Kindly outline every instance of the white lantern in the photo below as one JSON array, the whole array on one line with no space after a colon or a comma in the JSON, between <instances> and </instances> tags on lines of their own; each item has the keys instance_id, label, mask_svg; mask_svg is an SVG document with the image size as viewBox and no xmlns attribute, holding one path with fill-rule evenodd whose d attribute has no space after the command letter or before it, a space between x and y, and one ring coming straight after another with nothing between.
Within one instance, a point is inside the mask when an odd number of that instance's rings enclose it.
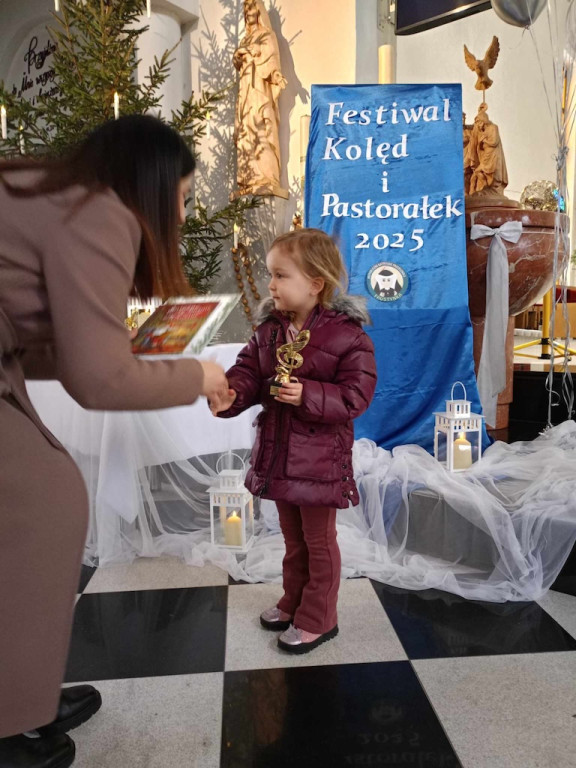
<instances>
[{"instance_id":1,"label":"white lantern","mask_svg":"<svg viewBox=\"0 0 576 768\"><path fill-rule=\"evenodd\" d=\"M254 511L252 494L246 489L243 483L244 477L244 469L224 469L217 474L218 484L208 489L210 497L211 543L217 546L241 552L247 551L253 543L254 533Z\"/></svg>"},{"instance_id":2,"label":"white lantern","mask_svg":"<svg viewBox=\"0 0 576 768\"><path fill-rule=\"evenodd\" d=\"M482 446L482 426L483 418L481 414L471 413L470 408L471 403L466 398L466 391L463 383L458 381L452 387L450 400L446 401L446 411L435 413L434 450L434 457L451 472L458 472L468 469L473 463L481 458ZM457 385L461 386L464 392L464 399L454 399L454 389Z\"/></svg>"}]
</instances>

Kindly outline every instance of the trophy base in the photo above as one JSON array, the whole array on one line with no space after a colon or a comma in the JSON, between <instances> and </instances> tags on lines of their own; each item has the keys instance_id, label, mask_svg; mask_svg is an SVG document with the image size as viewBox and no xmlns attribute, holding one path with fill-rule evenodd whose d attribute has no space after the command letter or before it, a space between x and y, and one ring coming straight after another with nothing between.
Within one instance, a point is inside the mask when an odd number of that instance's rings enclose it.
<instances>
[{"instance_id":1,"label":"trophy base","mask_svg":"<svg viewBox=\"0 0 576 768\"><path fill-rule=\"evenodd\" d=\"M275 397L280 395L281 389L281 384L275 384L270 386L270 394Z\"/></svg>"}]
</instances>

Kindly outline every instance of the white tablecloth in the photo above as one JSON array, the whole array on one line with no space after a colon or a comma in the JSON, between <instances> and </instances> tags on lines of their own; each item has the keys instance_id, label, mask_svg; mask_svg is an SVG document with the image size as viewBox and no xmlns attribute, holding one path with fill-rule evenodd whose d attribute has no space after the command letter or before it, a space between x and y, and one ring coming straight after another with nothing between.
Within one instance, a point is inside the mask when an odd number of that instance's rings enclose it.
<instances>
[{"instance_id":1,"label":"white tablecloth","mask_svg":"<svg viewBox=\"0 0 576 768\"><path fill-rule=\"evenodd\" d=\"M128 559L136 554L157 554L152 548L167 531L161 506L168 498L172 503L169 510L178 510L178 524L171 516L169 532L187 531L195 525L206 526L208 509L207 488L214 483L216 471L226 467L226 462L216 463L216 456L240 450L245 459L254 439L253 423L260 406L255 407L232 419L216 419L210 412L205 398L201 397L191 406L148 411L89 411L78 405L57 381L29 381L27 385L30 397L42 420L68 450L80 468L87 486L90 504L90 524L87 542L87 562L115 562ZM226 369L234 363L242 344L222 344L207 348L199 357L217 362ZM233 466L241 466L235 458Z\"/></svg>"},{"instance_id":2,"label":"white tablecloth","mask_svg":"<svg viewBox=\"0 0 576 768\"><path fill-rule=\"evenodd\" d=\"M231 449L250 449L254 438L252 423L259 409L255 407L232 419L216 419L209 411L205 398L200 397L194 405L150 411L122 412L92 411L84 409L71 398L58 381L28 381L27 386L30 397L43 422L70 451L90 455L106 455L112 447L114 455L120 458L125 452L124 445L130 440L131 448L135 448L139 466L155 465L194 456L226 452ZM221 344L208 347L198 358L213 360L227 369L234 363L242 344Z\"/></svg>"}]
</instances>

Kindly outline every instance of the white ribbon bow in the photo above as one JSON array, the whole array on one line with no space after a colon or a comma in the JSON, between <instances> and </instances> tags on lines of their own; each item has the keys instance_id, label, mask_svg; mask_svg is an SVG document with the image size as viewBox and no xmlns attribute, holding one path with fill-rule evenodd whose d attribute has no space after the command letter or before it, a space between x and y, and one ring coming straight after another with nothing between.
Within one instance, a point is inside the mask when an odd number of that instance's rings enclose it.
<instances>
[{"instance_id":1,"label":"white ribbon bow","mask_svg":"<svg viewBox=\"0 0 576 768\"><path fill-rule=\"evenodd\" d=\"M478 390L486 423L495 428L498 394L506 387L506 361L505 346L509 312L509 268L506 248L503 239L516 244L522 235L522 224L518 221L510 221L503 223L497 230L484 225L472 225L470 233L471 240L487 237L493 238L489 248L486 272L486 311L481 358L478 371Z\"/></svg>"}]
</instances>

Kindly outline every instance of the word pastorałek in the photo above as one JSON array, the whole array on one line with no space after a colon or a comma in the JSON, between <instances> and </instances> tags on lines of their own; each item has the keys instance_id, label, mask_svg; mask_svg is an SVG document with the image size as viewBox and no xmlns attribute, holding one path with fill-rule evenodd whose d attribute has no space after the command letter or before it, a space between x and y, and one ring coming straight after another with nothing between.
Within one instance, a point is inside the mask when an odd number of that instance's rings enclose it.
<instances>
[{"instance_id":1,"label":"word pastora\u0142ek","mask_svg":"<svg viewBox=\"0 0 576 768\"><path fill-rule=\"evenodd\" d=\"M443 201L430 203L428 195L423 196L419 202L409 202L381 203L377 204L370 199L358 202L341 202L339 195L335 193L327 193L323 196L323 209L322 216L333 216L337 218L347 217L354 218L373 218L435 219L457 217L463 215L463 210L459 209L462 203L461 199L453 200L451 195L444 196Z\"/></svg>"}]
</instances>

